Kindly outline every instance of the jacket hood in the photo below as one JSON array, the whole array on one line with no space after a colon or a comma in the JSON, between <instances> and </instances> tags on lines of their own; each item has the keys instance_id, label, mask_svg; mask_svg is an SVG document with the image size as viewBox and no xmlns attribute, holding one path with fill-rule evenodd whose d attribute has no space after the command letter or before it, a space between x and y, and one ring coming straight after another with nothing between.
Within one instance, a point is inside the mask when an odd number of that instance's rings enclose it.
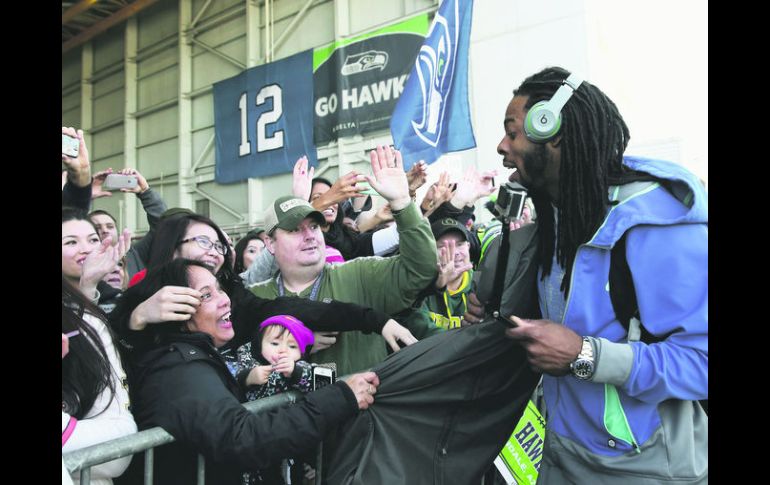
<instances>
[{"instance_id":1,"label":"jacket hood","mask_svg":"<svg viewBox=\"0 0 770 485\"><path fill-rule=\"evenodd\" d=\"M589 242L589 245L611 247L629 228L639 225L708 224L708 199L705 189L697 177L682 166L672 162L628 155L623 161L626 166L635 170L647 173L659 180L655 182L634 182L621 186L610 187L610 198L620 202L611 208L604 223Z\"/></svg>"}]
</instances>

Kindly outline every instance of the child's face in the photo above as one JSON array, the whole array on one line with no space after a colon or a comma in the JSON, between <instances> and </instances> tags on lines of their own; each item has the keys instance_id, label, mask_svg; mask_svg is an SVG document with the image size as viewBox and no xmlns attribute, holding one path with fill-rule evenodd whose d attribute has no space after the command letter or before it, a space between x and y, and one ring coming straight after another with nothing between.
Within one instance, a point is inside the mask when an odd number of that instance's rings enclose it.
<instances>
[{"instance_id":1,"label":"child's face","mask_svg":"<svg viewBox=\"0 0 770 485\"><path fill-rule=\"evenodd\" d=\"M298 361L301 357L299 347L293 335L283 327L279 325L270 325L265 329L265 333L262 340L261 354L269 363L274 364L282 357L287 356L294 362Z\"/></svg>"}]
</instances>

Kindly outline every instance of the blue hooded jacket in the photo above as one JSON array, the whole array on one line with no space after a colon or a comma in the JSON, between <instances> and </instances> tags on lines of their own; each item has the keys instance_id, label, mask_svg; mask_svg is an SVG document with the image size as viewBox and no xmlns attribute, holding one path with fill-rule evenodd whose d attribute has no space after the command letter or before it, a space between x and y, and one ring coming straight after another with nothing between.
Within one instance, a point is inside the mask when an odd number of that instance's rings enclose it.
<instances>
[{"instance_id":1,"label":"blue hooded jacket","mask_svg":"<svg viewBox=\"0 0 770 485\"><path fill-rule=\"evenodd\" d=\"M706 192L696 177L681 166L668 162L637 157L624 157L627 166L667 181L666 187L657 182L637 182L610 189L611 199L621 201L609 211L603 224L590 240L579 247L574 262L563 323L580 335L589 337L594 347L595 373L590 381L581 381L569 375L562 377L544 376L544 392L548 413L548 433L593 456L615 457L629 453L633 456L654 445L652 437L661 426L661 403L670 400L699 400L708 398L708 204ZM636 290L642 325L655 336L671 335L660 343L627 342L627 332L616 318L609 294L610 249L627 231L626 254Z\"/></svg>"}]
</instances>

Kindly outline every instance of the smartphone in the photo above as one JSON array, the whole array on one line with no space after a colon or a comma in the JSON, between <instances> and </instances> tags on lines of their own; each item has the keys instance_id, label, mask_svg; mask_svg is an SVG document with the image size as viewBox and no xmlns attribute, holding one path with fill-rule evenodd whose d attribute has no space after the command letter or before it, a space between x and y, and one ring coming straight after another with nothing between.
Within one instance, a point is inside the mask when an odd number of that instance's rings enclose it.
<instances>
[{"instance_id":1,"label":"smartphone","mask_svg":"<svg viewBox=\"0 0 770 485\"><path fill-rule=\"evenodd\" d=\"M336 371L331 368L323 366L314 366L313 369L313 390L317 390L329 385L333 384L336 380Z\"/></svg>"},{"instance_id":2,"label":"smartphone","mask_svg":"<svg viewBox=\"0 0 770 485\"><path fill-rule=\"evenodd\" d=\"M357 186L362 187L363 187L363 190L359 190L359 193L362 194L376 196L380 194L374 190L370 185L368 182L362 181L364 182L357 182Z\"/></svg>"},{"instance_id":3,"label":"smartphone","mask_svg":"<svg viewBox=\"0 0 770 485\"><path fill-rule=\"evenodd\" d=\"M104 190L132 189L138 187L138 181L136 175L108 174L102 186Z\"/></svg>"},{"instance_id":4,"label":"smartphone","mask_svg":"<svg viewBox=\"0 0 770 485\"><path fill-rule=\"evenodd\" d=\"M77 158L79 153L79 146L80 142L78 138L74 138L66 134L62 134L62 154L66 155L73 158Z\"/></svg>"}]
</instances>

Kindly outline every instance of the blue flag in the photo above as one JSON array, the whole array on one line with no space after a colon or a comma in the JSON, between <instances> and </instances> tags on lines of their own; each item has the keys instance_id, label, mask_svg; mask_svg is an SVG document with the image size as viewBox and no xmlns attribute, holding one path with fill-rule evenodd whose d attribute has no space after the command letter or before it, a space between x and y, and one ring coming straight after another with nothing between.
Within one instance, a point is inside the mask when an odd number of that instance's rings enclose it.
<instances>
[{"instance_id":1,"label":"blue flag","mask_svg":"<svg viewBox=\"0 0 770 485\"><path fill-rule=\"evenodd\" d=\"M213 87L216 150L215 178L217 183L226 184L250 178L292 172L296 160L306 154L311 167L317 165L316 147L313 143L313 91L312 50L308 50L283 59L251 68L234 77L215 83Z\"/></svg>"},{"instance_id":2,"label":"blue flag","mask_svg":"<svg viewBox=\"0 0 770 485\"><path fill-rule=\"evenodd\" d=\"M416 161L423 160L432 164L444 153L476 147L472 128L468 103L468 50L472 19L472 0L443 0L418 55L403 92L393 113L390 125L395 147L401 151L404 159L404 168L408 170Z\"/></svg>"}]
</instances>

